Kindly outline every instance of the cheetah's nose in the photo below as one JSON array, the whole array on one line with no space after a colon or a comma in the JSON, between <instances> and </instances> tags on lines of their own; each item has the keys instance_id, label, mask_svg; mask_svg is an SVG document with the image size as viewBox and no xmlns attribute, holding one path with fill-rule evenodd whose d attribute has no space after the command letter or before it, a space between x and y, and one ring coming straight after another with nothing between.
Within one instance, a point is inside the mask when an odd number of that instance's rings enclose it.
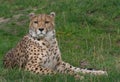
<instances>
[{"instance_id":1,"label":"cheetah's nose","mask_svg":"<svg viewBox=\"0 0 120 82\"><path fill-rule=\"evenodd\" d=\"M45 29L43 28L39 28L39 32L40 30L41 32Z\"/></svg>"}]
</instances>

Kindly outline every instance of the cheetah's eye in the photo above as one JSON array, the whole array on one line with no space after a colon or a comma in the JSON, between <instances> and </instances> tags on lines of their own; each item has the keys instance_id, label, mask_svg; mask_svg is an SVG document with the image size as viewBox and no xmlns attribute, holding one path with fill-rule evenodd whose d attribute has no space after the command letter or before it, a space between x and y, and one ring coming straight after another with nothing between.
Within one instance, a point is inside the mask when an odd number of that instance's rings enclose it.
<instances>
[{"instance_id":1,"label":"cheetah's eye","mask_svg":"<svg viewBox=\"0 0 120 82\"><path fill-rule=\"evenodd\" d=\"M34 21L34 23L38 24L38 21Z\"/></svg>"},{"instance_id":2,"label":"cheetah's eye","mask_svg":"<svg viewBox=\"0 0 120 82\"><path fill-rule=\"evenodd\" d=\"M45 24L48 24L49 22L50 21L45 21Z\"/></svg>"}]
</instances>

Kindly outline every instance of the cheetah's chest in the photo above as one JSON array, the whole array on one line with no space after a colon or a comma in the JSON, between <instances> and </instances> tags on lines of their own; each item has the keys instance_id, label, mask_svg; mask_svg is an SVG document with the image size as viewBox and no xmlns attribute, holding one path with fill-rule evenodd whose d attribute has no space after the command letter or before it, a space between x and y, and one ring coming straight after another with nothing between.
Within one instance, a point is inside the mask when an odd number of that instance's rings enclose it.
<instances>
[{"instance_id":1,"label":"cheetah's chest","mask_svg":"<svg viewBox=\"0 0 120 82\"><path fill-rule=\"evenodd\" d=\"M29 56L28 60L31 61L39 63L39 65L40 65L46 68L54 69L55 67L58 63L61 58L60 53L56 40L55 39L52 43L54 44L51 44L47 41L42 40L40 41L36 41L36 43L33 39L33 41L31 41L30 47L29 45L27 50L29 55Z\"/></svg>"},{"instance_id":2,"label":"cheetah's chest","mask_svg":"<svg viewBox=\"0 0 120 82\"><path fill-rule=\"evenodd\" d=\"M44 55L42 53L42 59L41 57L42 61L42 64L40 64L44 67L54 69L57 63L58 63L58 59L60 59L59 56L60 55L55 53L58 53L58 50L55 50L54 48L52 49L47 49L43 51Z\"/></svg>"},{"instance_id":3,"label":"cheetah's chest","mask_svg":"<svg viewBox=\"0 0 120 82\"><path fill-rule=\"evenodd\" d=\"M60 58L59 52L60 54L59 49L57 46L57 44L55 44L51 46L49 46L49 47L41 43L42 46L41 47L39 50L40 50L38 58L38 61L40 61L40 65L46 68L49 68L54 69L58 62Z\"/></svg>"}]
</instances>

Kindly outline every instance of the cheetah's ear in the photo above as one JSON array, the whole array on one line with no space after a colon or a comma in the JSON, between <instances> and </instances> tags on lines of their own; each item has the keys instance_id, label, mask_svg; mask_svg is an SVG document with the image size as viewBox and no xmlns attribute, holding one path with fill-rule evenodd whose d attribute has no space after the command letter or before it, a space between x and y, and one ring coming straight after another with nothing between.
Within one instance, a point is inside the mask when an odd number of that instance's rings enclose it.
<instances>
[{"instance_id":1,"label":"cheetah's ear","mask_svg":"<svg viewBox=\"0 0 120 82\"><path fill-rule=\"evenodd\" d=\"M30 13L29 16L30 20L31 19L35 16L35 13Z\"/></svg>"},{"instance_id":2,"label":"cheetah's ear","mask_svg":"<svg viewBox=\"0 0 120 82\"><path fill-rule=\"evenodd\" d=\"M55 12L51 12L50 15L51 17L55 17Z\"/></svg>"}]
</instances>

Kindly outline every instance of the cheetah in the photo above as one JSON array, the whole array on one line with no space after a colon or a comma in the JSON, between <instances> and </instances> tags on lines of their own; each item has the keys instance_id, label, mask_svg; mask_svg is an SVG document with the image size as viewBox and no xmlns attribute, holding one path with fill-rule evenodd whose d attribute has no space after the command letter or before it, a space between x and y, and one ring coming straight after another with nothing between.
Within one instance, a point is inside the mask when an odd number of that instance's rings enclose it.
<instances>
[{"instance_id":1,"label":"cheetah","mask_svg":"<svg viewBox=\"0 0 120 82\"><path fill-rule=\"evenodd\" d=\"M98 70L93 70L83 69L76 67L73 66L68 63L64 62L61 57L61 53L59 48L58 43L56 39L55 24L55 14L56 13L52 12L49 14L37 14L31 13L29 16L30 20L29 29L29 33L23 37L23 39L17 44L15 48L11 49L4 57L4 62L3 60L4 67L9 68L13 68L17 66L17 67L22 68L27 71L33 72L34 73L43 75L43 74L47 75L48 74L54 74L59 73L68 74L80 77L80 73L87 74L102 75L106 75L107 73L106 71Z\"/></svg>"}]
</instances>

